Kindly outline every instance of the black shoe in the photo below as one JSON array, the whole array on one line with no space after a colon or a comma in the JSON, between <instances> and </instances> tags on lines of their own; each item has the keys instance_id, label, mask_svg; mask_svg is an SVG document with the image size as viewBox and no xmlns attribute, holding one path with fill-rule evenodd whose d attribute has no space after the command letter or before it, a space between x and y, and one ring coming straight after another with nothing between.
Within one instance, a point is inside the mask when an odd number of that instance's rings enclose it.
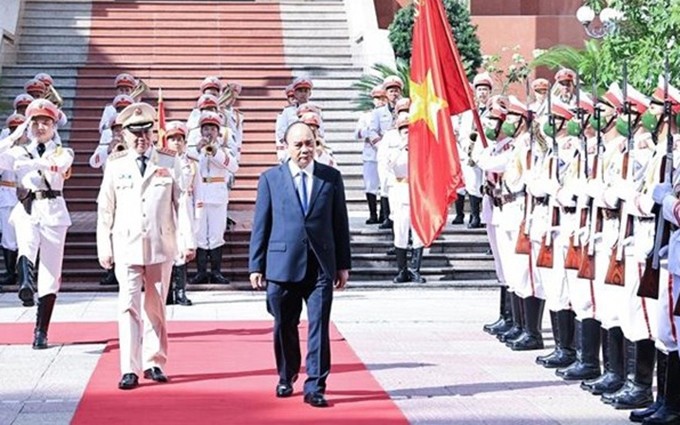
<instances>
[{"instance_id":1,"label":"black shoe","mask_svg":"<svg viewBox=\"0 0 680 425\"><path fill-rule=\"evenodd\" d=\"M644 385L640 385L629 380L626 385L618 392L612 395L610 404L616 409L637 409L647 407L654 403L654 398L652 392L651 386Z\"/></svg>"},{"instance_id":2,"label":"black shoe","mask_svg":"<svg viewBox=\"0 0 680 425\"><path fill-rule=\"evenodd\" d=\"M576 359L576 354L574 350L570 349L564 349L557 347L553 352L545 356L541 356L537 357L536 362L546 368L550 369L559 368L563 368L568 366L573 363Z\"/></svg>"},{"instance_id":3,"label":"black shoe","mask_svg":"<svg viewBox=\"0 0 680 425\"><path fill-rule=\"evenodd\" d=\"M47 335L44 331L36 330L34 335L34 339L32 344L32 348L35 349L46 349L48 348L48 344Z\"/></svg>"},{"instance_id":4,"label":"black shoe","mask_svg":"<svg viewBox=\"0 0 680 425\"><path fill-rule=\"evenodd\" d=\"M600 366L588 365L578 360L565 368L556 370L555 374L565 380L587 380L596 378L600 376Z\"/></svg>"},{"instance_id":5,"label":"black shoe","mask_svg":"<svg viewBox=\"0 0 680 425\"><path fill-rule=\"evenodd\" d=\"M644 419L642 423L646 425L655 425L659 424L672 425L680 425L680 411L673 409L667 405L662 405L655 413Z\"/></svg>"},{"instance_id":6,"label":"black shoe","mask_svg":"<svg viewBox=\"0 0 680 425\"><path fill-rule=\"evenodd\" d=\"M293 388L292 384L285 383L281 384L281 383L276 386L276 397L281 398L285 398L290 397L293 393Z\"/></svg>"},{"instance_id":7,"label":"black shoe","mask_svg":"<svg viewBox=\"0 0 680 425\"><path fill-rule=\"evenodd\" d=\"M605 371L605 373L598 377L592 380L588 380L581 383L580 387L594 395L613 394L620 390L624 386L624 381L621 376L610 371Z\"/></svg>"},{"instance_id":8,"label":"black shoe","mask_svg":"<svg viewBox=\"0 0 680 425\"><path fill-rule=\"evenodd\" d=\"M230 281L219 272L212 272L210 275L210 282L214 284L230 284Z\"/></svg>"},{"instance_id":9,"label":"black shoe","mask_svg":"<svg viewBox=\"0 0 680 425\"><path fill-rule=\"evenodd\" d=\"M655 402L646 408L632 411L629 416L629 421L637 423L643 423L644 419L654 414L658 410L660 409L664 402L663 398L658 398Z\"/></svg>"},{"instance_id":10,"label":"black shoe","mask_svg":"<svg viewBox=\"0 0 680 425\"><path fill-rule=\"evenodd\" d=\"M192 301L186 296L186 291L183 289L178 289L180 290L175 290L174 297L174 304L176 304L184 306L189 306L193 305Z\"/></svg>"},{"instance_id":11,"label":"black shoe","mask_svg":"<svg viewBox=\"0 0 680 425\"><path fill-rule=\"evenodd\" d=\"M144 378L163 383L169 381L168 377L164 374L160 367L153 367L144 371Z\"/></svg>"},{"instance_id":12,"label":"black shoe","mask_svg":"<svg viewBox=\"0 0 680 425\"><path fill-rule=\"evenodd\" d=\"M34 292L32 288L28 286L22 286L19 290L18 295L24 307L31 307L35 305Z\"/></svg>"},{"instance_id":13,"label":"black shoe","mask_svg":"<svg viewBox=\"0 0 680 425\"><path fill-rule=\"evenodd\" d=\"M393 227L393 222L391 219L387 219L377 227L380 229L392 229Z\"/></svg>"},{"instance_id":14,"label":"black shoe","mask_svg":"<svg viewBox=\"0 0 680 425\"><path fill-rule=\"evenodd\" d=\"M451 224L455 225L459 225L464 224L464 216L458 215L452 220Z\"/></svg>"},{"instance_id":15,"label":"black shoe","mask_svg":"<svg viewBox=\"0 0 680 425\"><path fill-rule=\"evenodd\" d=\"M506 342L506 345L514 351L526 351L543 349L544 345L543 340L541 335L532 335L526 332L521 334L519 338L511 341Z\"/></svg>"},{"instance_id":16,"label":"black shoe","mask_svg":"<svg viewBox=\"0 0 680 425\"><path fill-rule=\"evenodd\" d=\"M128 373L123 375L117 387L122 390L128 390L133 389L139 386L138 377L135 373Z\"/></svg>"},{"instance_id":17,"label":"black shoe","mask_svg":"<svg viewBox=\"0 0 680 425\"><path fill-rule=\"evenodd\" d=\"M470 222L467 227L470 229L477 229L482 228L484 227L484 223L483 225L479 216L474 216L470 221Z\"/></svg>"},{"instance_id":18,"label":"black shoe","mask_svg":"<svg viewBox=\"0 0 680 425\"><path fill-rule=\"evenodd\" d=\"M513 326L506 332L497 334L497 338L500 342L504 343L518 339L522 335L523 331L521 327L517 326Z\"/></svg>"},{"instance_id":19,"label":"black shoe","mask_svg":"<svg viewBox=\"0 0 680 425\"><path fill-rule=\"evenodd\" d=\"M328 407L328 403L323 394L319 393L308 393L304 395L304 402L314 407L318 407L320 408L324 407Z\"/></svg>"}]
</instances>

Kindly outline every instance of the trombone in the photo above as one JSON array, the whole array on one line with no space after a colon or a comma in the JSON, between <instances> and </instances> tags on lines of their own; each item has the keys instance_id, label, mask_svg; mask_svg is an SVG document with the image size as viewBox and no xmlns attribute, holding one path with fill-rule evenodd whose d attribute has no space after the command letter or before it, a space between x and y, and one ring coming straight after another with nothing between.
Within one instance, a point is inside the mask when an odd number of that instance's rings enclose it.
<instances>
[{"instance_id":1,"label":"trombone","mask_svg":"<svg viewBox=\"0 0 680 425\"><path fill-rule=\"evenodd\" d=\"M149 90L149 88L147 84L141 79L137 79L137 83L130 94L130 96L134 99L138 98L137 97L142 95Z\"/></svg>"},{"instance_id":2,"label":"trombone","mask_svg":"<svg viewBox=\"0 0 680 425\"><path fill-rule=\"evenodd\" d=\"M49 85L43 97L45 99L50 101L51 102L60 109L63 105L64 102L62 97L59 93L54 87L55 86Z\"/></svg>"}]
</instances>

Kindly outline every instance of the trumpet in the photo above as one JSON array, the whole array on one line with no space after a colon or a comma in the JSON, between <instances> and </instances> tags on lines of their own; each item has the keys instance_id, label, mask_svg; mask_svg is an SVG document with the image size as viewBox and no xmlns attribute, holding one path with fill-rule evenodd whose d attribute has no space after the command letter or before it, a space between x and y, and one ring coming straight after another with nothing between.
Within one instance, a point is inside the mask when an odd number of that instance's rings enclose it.
<instances>
[{"instance_id":1,"label":"trumpet","mask_svg":"<svg viewBox=\"0 0 680 425\"><path fill-rule=\"evenodd\" d=\"M199 150L202 154L213 157L216 153L217 149L216 143L207 138L202 138L198 144Z\"/></svg>"},{"instance_id":2,"label":"trumpet","mask_svg":"<svg viewBox=\"0 0 680 425\"><path fill-rule=\"evenodd\" d=\"M145 82L141 79L137 79L137 83L136 85L130 94L130 96L134 99L144 94L149 88Z\"/></svg>"},{"instance_id":3,"label":"trumpet","mask_svg":"<svg viewBox=\"0 0 680 425\"><path fill-rule=\"evenodd\" d=\"M62 97L59 93L54 87L55 86L50 85L46 91L43 97L43 98L48 100L52 102L56 107L61 109L63 105L63 99Z\"/></svg>"}]
</instances>

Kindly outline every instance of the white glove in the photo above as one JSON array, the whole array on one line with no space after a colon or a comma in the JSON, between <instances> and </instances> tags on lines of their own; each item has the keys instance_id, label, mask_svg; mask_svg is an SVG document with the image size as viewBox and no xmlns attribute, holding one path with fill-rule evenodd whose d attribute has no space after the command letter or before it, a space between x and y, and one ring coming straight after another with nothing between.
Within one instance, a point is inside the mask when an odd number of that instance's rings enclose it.
<instances>
[{"instance_id":1,"label":"white glove","mask_svg":"<svg viewBox=\"0 0 680 425\"><path fill-rule=\"evenodd\" d=\"M622 182L621 184L615 186L617 189L617 194L618 198L623 200L627 202L632 202L639 193L636 188L634 184L626 182Z\"/></svg>"},{"instance_id":2,"label":"white glove","mask_svg":"<svg viewBox=\"0 0 680 425\"><path fill-rule=\"evenodd\" d=\"M672 186L670 182L665 182L656 185L653 190L652 197L657 204L662 204L664 199L667 195L671 194L673 190Z\"/></svg>"},{"instance_id":3,"label":"white glove","mask_svg":"<svg viewBox=\"0 0 680 425\"><path fill-rule=\"evenodd\" d=\"M574 201L572 193L568 190L563 189L559 189L556 194L556 197L557 201L561 206L566 207L570 207L574 206Z\"/></svg>"},{"instance_id":4,"label":"white glove","mask_svg":"<svg viewBox=\"0 0 680 425\"><path fill-rule=\"evenodd\" d=\"M547 192L544 184L543 184L537 180L530 180L527 184L527 190L531 196L536 197L542 197L546 196Z\"/></svg>"},{"instance_id":5,"label":"white glove","mask_svg":"<svg viewBox=\"0 0 680 425\"><path fill-rule=\"evenodd\" d=\"M553 179L548 179L543 185L547 194L553 197L555 197L557 193L561 187L559 183Z\"/></svg>"},{"instance_id":6,"label":"white glove","mask_svg":"<svg viewBox=\"0 0 680 425\"><path fill-rule=\"evenodd\" d=\"M15 142L21 138L30 124L31 120L27 120L22 123L22 124L15 128L15 129L9 136L13 142Z\"/></svg>"},{"instance_id":7,"label":"white glove","mask_svg":"<svg viewBox=\"0 0 680 425\"><path fill-rule=\"evenodd\" d=\"M612 186L605 189L602 193L602 198L604 202L608 207L613 208L617 206L617 203L620 198L618 193L620 188Z\"/></svg>"}]
</instances>

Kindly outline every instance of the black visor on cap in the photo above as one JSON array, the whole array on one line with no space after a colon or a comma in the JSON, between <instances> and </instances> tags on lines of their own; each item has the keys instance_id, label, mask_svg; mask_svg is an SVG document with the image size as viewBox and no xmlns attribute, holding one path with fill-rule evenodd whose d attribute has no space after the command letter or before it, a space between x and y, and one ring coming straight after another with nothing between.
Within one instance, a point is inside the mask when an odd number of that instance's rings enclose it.
<instances>
[{"instance_id":1,"label":"black visor on cap","mask_svg":"<svg viewBox=\"0 0 680 425\"><path fill-rule=\"evenodd\" d=\"M128 131L133 132L142 132L151 129L153 126L153 122L149 122L145 123L139 123L131 124L125 127Z\"/></svg>"}]
</instances>

